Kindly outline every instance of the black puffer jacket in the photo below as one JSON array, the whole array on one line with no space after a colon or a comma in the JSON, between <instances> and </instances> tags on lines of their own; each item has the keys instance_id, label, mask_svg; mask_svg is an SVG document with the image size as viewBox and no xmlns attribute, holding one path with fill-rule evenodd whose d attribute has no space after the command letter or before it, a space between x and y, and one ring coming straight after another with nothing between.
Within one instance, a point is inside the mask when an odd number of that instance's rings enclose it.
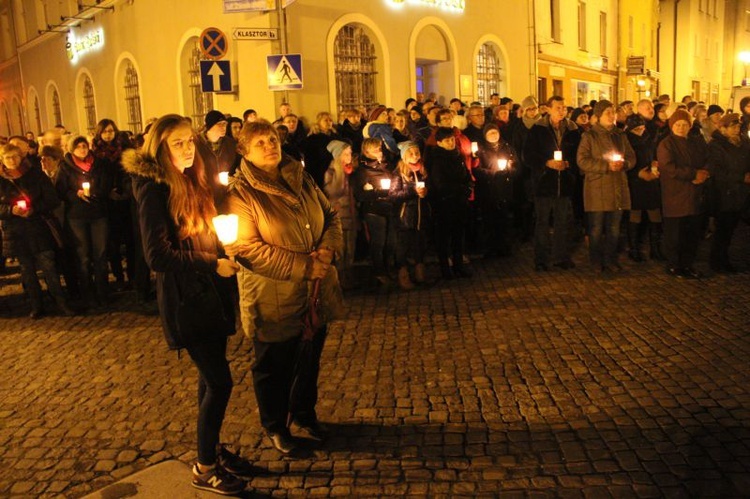
<instances>
[{"instance_id":1,"label":"black puffer jacket","mask_svg":"<svg viewBox=\"0 0 750 499\"><path fill-rule=\"evenodd\" d=\"M61 202L50 180L40 168L33 167L25 160L19 171L24 172L19 178L13 178L12 172L3 168L0 178L0 219L2 223L2 239L3 255L8 256L32 255L54 249L54 243L49 229L42 216L52 216L53 211ZM28 217L21 217L13 214L12 209L19 200L24 200L33 213Z\"/></svg>"},{"instance_id":2,"label":"black puffer jacket","mask_svg":"<svg viewBox=\"0 0 750 499\"><path fill-rule=\"evenodd\" d=\"M358 167L353 173L351 179L351 184L355 198L360 204L360 214L374 214L384 216L390 216L393 211L393 204L388 195L388 190L381 188L381 180L391 178L391 173L387 163L378 161L363 157ZM366 184L372 185L372 189L365 189Z\"/></svg>"},{"instance_id":3,"label":"black puffer jacket","mask_svg":"<svg viewBox=\"0 0 750 499\"><path fill-rule=\"evenodd\" d=\"M521 172L520 163L514 150L509 143L502 139L494 145L486 144L480 148L478 155L479 159L479 166L473 171L476 179L476 198L483 206L494 205L512 201L514 189L514 182L518 180ZM501 159L509 161L506 170L500 170L498 164Z\"/></svg>"},{"instance_id":4,"label":"black puffer jacket","mask_svg":"<svg viewBox=\"0 0 750 499\"><path fill-rule=\"evenodd\" d=\"M64 201L66 217L70 219L82 219L93 220L107 216L107 209L109 202L109 196L114 184L113 173L108 162L99 159L95 159L90 171L85 171L77 166L69 152L61 166L56 182L56 187L59 197ZM89 201L87 202L78 197L78 192L82 187L83 182L90 182L90 192Z\"/></svg>"},{"instance_id":5,"label":"black puffer jacket","mask_svg":"<svg viewBox=\"0 0 750 499\"><path fill-rule=\"evenodd\" d=\"M428 196L434 207L442 205L446 207L453 203L468 203L473 189L473 181L464 161L464 158L457 149L448 150L438 147L429 147L426 155L425 164L428 171Z\"/></svg>"},{"instance_id":6,"label":"black puffer jacket","mask_svg":"<svg viewBox=\"0 0 750 499\"><path fill-rule=\"evenodd\" d=\"M546 161L553 159L555 150L561 150L564 161L575 162L578 146L577 141L579 137L572 133L578 128L574 123L566 119L561 122L560 126L564 127L561 140L559 142L547 116L530 129L525 145L523 155L525 165L531 169L534 188L534 195L540 197L571 197L574 193L576 182L576 173L571 169L559 171L546 167Z\"/></svg>"},{"instance_id":7,"label":"black puffer jacket","mask_svg":"<svg viewBox=\"0 0 750 499\"><path fill-rule=\"evenodd\" d=\"M425 182L426 178L421 173L417 172L411 174L408 179L404 179L397 169L391 178L391 183L389 197L393 200L397 222L397 228L404 230L424 230L429 224L431 217L431 211L429 203L424 199L418 196L416 190L416 181Z\"/></svg>"},{"instance_id":8,"label":"black puffer jacket","mask_svg":"<svg viewBox=\"0 0 750 499\"><path fill-rule=\"evenodd\" d=\"M712 135L713 140L708 145L709 153L708 168L712 176L710 180L711 198L714 202L713 208L720 212L740 212L746 204L750 191L749 186L744 181L745 176L750 170L750 141L741 135L740 145L734 145L717 130Z\"/></svg>"}]
</instances>

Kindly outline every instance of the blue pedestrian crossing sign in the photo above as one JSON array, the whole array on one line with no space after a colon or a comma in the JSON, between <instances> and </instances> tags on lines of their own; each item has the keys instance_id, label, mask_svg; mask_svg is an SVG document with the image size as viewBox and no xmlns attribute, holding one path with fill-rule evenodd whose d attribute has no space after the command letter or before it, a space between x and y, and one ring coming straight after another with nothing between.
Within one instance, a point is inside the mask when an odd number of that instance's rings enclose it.
<instances>
[{"instance_id":1,"label":"blue pedestrian crossing sign","mask_svg":"<svg viewBox=\"0 0 750 499\"><path fill-rule=\"evenodd\" d=\"M209 61L200 60L201 86L203 92L232 92L232 84L230 64L228 60Z\"/></svg>"},{"instance_id":2,"label":"blue pedestrian crossing sign","mask_svg":"<svg viewBox=\"0 0 750 499\"><path fill-rule=\"evenodd\" d=\"M303 88L303 82L301 56L300 54L280 54L267 56L267 68L268 86L269 90L297 90Z\"/></svg>"}]
</instances>

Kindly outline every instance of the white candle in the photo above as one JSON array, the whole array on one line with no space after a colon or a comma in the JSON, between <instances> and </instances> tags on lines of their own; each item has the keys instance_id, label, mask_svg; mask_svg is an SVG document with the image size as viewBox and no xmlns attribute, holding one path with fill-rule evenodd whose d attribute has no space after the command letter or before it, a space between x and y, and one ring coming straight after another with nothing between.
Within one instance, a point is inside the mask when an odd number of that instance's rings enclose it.
<instances>
[{"instance_id":1,"label":"white candle","mask_svg":"<svg viewBox=\"0 0 750 499\"><path fill-rule=\"evenodd\" d=\"M90 194L90 185L92 185L88 182L83 182L82 185L82 189L85 196L89 196Z\"/></svg>"},{"instance_id":2,"label":"white candle","mask_svg":"<svg viewBox=\"0 0 750 499\"><path fill-rule=\"evenodd\" d=\"M563 157L562 156L562 151L560 150L555 150L554 153L553 157L554 161L562 161Z\"/></svg>"},{"instance_id":3,"label":"white candle","mask_svg":"<svg viewBox=\"0 0 750 499\"><path fill-rule=\"evenodd\" d=\"M229 173L227 172L219 172L219 182L223 185L227 186L229 182Z\"/></svg>"},{"instance_id":4,"label":"white candle","mask_svg":"<svg viewBox=\"0 0 750 499\"><path fill-rule=\"evenodd\" d=\"M471 150L472 154L476 154L478 151L478 143L476 142L472 142L471 145Z\"/></svg>"},{"instance_id":5,"label":"white candle","mask_svg":"<svg viewBox=\"0 0 750 499\"><path fill-rule=\"evenodd\" d=\"M622 160L622 155L621 155L617 153L613 153L612 156L612 161L614 162L618 162Z\"/></svg>"},{"instance_id":6,"label":"white candle","mask_svg":"<svg viewBox=\"0 0 750 499\"><path fill-rule=\"evenodd\" d=\"M18 200L16 204L19 208L24 209L24 210L27 209L27 204L26 200Z\"/></svg>"},{"instance_id":7,"label":"white candle","mask_svg":"<svg viewBox=\"0 0 750 499\"><path fill-rule=\"evenodd\" d=\"M425 182L423 181L417 181L416 183L416 187L417 189L421 189L425 188Z\"/></svg>"},{"instance_id":8,"label":"white candle","mask_svg":"<svg viewBox=\"0 0 750 499\"><path fill-rule=\"evenodd\" d=\"M508 160L506 159L498 159L497 161L498 169L501 171L503 171L507 169L508 165Z\"/></svg>"},{"instance_id":9,"label":"white candle","mask_svg":"<svg viewBox=\"0 0 750 499\"><path fill-rule=\"evenodd\" d=\"M382 187L380 188L385 190L390 189L391 180L389 178L385 178L380 180L380 186Z\"/></svg>"},{"instance_id":10,"label":"white candle","mask_svg":"<svg viewBox=\"0 0 750 499\"><path fill-rule=\"evenodd\" d=\"M228 215L219 215L213 218L213 223L218 237L222 244L232 244L237 240L238 234L238 216L234 214L230 214Z\"/></svg>"}]
</instances>

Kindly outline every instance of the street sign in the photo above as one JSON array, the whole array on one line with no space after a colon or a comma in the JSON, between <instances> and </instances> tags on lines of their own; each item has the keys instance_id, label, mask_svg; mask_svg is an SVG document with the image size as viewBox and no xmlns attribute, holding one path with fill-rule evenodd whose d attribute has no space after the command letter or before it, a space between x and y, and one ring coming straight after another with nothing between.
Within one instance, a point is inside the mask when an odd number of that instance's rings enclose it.
<instances>
[{"instance_id":1,"label":"street sign","mask_svg":"<svg viewBox=\"0 0 750 499\"><path fill-rule=\"evenodd\" d=\"M269 90L297 90L303 88L301 54L281 54L267 56L267 68L268 86Z\"/></svg>"},{"instance_id":2,"label":"street sign","mask_svg":"<svg viewBox=\"0 0 750 499\"><path fill-rule=\"evenodd\" d=\"M232 33L232 38L235 40L277 40L279 37L279 30L276 28L233 28Z\"/></svg>"},{"instance_id":3,"label":"street sign","mask_svg":"<svg viewBox=\"0 0 750 499\"><path fill-rule=\"evenodd\" d=\"M201 86L203 92L232 92L232 87L230 61L226 60L212 61L200 60Z\"/></svg>"},{"instance_id":4,"label":"street sign","mask_svg":"<svg viewBox=\"0 0 750 499\"><path fill-rule=\"evenodd\" d=\"M645 66L645 56L640 56L636 57L627 57L627 75L639 75L644 74Z\"/></svg>"},{"instance_id":5,"label":"street sign","mask_svg":"<svg viewBox=\"0 0 750 499\"><path fill-rule=\"evenodd\" d=\"M275 10L277 4L276 0L224 0L224 13L263 11L270 11ZM283 8L288 7L295 0L284 0Z\"/></svg>"},{"instance_id":6,"label":"street sign","mask_svg":"<svg viewBox=\"0 0 750 499\"><path fill-rule=\"evenodd\" d=\"M205 29L200 36L200 48L204 57L210 59L220 59L224 57L228 50L228 43L226 35L218 28L211 27Z\"/></svg>"}]
</instances>

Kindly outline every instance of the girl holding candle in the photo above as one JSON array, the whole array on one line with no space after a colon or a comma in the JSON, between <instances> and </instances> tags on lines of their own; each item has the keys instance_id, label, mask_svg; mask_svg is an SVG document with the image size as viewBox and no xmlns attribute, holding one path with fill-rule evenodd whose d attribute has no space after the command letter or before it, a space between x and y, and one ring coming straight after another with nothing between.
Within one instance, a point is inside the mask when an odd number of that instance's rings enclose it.
<instances>
[{"instance_id":1,"label":"girl holding candle","mask_svg":"<svg viewBox=\"0 0 750 499\"><path fill-rule=\"evenodd\" d=\"M352 146L346 142L338 140L333 140L328 144L327 149L334 157L325 175L324 190L333 208L337 213L341 221L344 245L341 257L337 259L336 266L339 271L342 285L345 289L354 287L353 267L356 245L357 233L359 225L359 218L350 181L354 170Z\"/></svg>"},{"instance_id":2,"label":"girl holding candle","mask_svg":"<svg viewBox=\"0 0 750 499\"><path fill-rule=\"evenodd\" d=\"M200 156L196 154L195 135L189 120L177 115L165 115L155 122L140 152L130 150L123 153L123 166L132 176L134 198L137 204L145 258L150 268L156 273L159 310L166 341L171 349L186 349L199 373L198 400L198 457L193 469L192 486L227 495L237 494L245 488L245 482L235 475L247 475L251 469L249 463L219 444L219 436L233 384L226 356L227 338L234 333L234 305L229 293L221 292L238 270L238 265L226 257L212 225L212 218L216 213L212 194ZM208 319L208 324L198 324L201 317Z\"/></svg>"},{"instance_id":3,"label":"girl holding candle","mask_svg":"<svg viewBox=\"0 0 750 499\"><path fill-rule=\"evenodd\" d=\"M93 307L106 304L108 300L108 272L106 251L109 226L107 217L108 199L113 186L112 171L103 160L96 158L91 152L87 139L81 135L70 140L69 151L65 156L65 163L60 170L56 184L57 191L65 203L65 211L66 219L75 238L81 284L80 289L89 305Z\"/></svg>"}]
</instances>

